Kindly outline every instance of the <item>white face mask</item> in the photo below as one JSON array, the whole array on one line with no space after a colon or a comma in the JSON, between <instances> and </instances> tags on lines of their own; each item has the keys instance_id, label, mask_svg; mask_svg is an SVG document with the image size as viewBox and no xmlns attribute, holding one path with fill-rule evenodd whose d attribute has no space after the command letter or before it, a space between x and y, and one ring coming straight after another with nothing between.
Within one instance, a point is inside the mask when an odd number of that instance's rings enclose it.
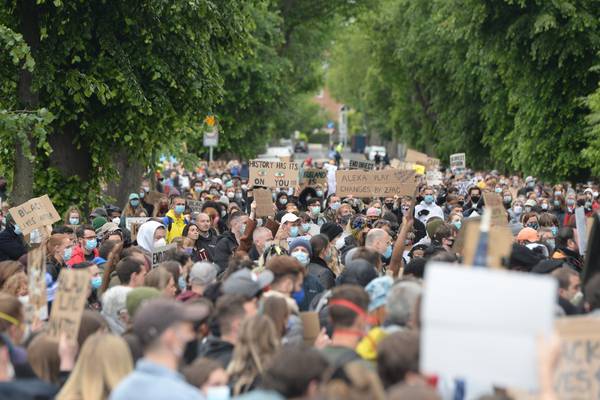
<instances>
[{"instance_id":1,"label":"white face mask","mask_svg":"<svg viewBox=\"0 0 600 400\"><path fill-rule=\"evenodd\" d=\"M154 244L154 249L156 249L160 247L166 246L167 244L167 243L164 237L160 239L155 241Z\"/></svg>"},{"instance_id":2,"label":"white face mask","mask_svg":"<svg viewBox=\"0 0 600 400\"><path fill-rule=\"evenodd\" d=\"M336 240L335 245L336 249L339 250L345 245L345 241L343 237L340 237L340 238Z\"/></svg>"},{"instance_id":3,"label":"white face mask","mask_svg":"<svg viewBox=\"0 0 600 400\"><path fill-rule=\"evenodd\" d=\"M118 225L119 225L121 220L120 217L116 217L112 219L112 222Z\"/></svg>"},{"instance_id":4,"label":"white face mask","mask_svg":"<svg viewBox=\"0 0 600 400\"><path fill-rule=\"evenodd\" d=\"M208 387L206 391L206 396L207 400L229 400L230 398L230 390L228 386L224 385L220 386L216 386Z\"/></svg>"}]
</instances>

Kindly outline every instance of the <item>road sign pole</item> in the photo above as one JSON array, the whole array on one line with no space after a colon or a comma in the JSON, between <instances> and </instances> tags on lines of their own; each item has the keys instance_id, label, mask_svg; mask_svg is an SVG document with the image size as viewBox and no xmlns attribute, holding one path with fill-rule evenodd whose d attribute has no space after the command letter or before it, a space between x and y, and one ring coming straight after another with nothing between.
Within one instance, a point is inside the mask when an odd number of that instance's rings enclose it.
<instances>
[{"instance_id":1,"label":"road sign pole","mask_svg":"<svg viewBox=\"0 0 600 400\"><path fill-rule=\"evenodd\" d=\"M213 163L213 146L209 146L209 162Z\"/></svg>"}]
</instances>

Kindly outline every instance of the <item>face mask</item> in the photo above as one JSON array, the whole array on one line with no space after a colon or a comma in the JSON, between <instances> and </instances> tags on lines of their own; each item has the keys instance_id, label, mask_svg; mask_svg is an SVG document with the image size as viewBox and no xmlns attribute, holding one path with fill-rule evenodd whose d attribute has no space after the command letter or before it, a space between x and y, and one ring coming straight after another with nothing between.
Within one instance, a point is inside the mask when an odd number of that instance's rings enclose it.
<instances>
[{"instance_id":1,"label":"face mask","mask_svg":"<svg viewBox=\"0 0 600 400\"><path fill-rule=\"evenodd\" d=\"M518 215L522 213L522 207L520 206L515 206L513 209L514 213Z\"/></svg>"},{"instance_id":2,"label":"face mask","mask_svg":"<svg viewBox=\"0 0 600 400\"><path fill-rule=\"evenodd\" d=\"M174 208L175 213L178 214L182 214L185 210L185 205L176 205Z\"/></svg>"},{"instance_id":3,"label":"face mask","mask_svg":"<svg viewBox=\"0 0 600 400\"><path fill-rule=\"evenodd\" d=\"M178 285L179 289L183 291L184 290L186 289L186 284L185 277L181 275L180 275L178 279Z\"/></svg>"},{"instance_id":4,"label":"face mask","mask_svg":"<svg viewBox=\"0 0 600 400\"><path fill-rule=\"evenodd\" d=\"M336 202L332 203L330 207L331 207L332 210L336 211L341 206L340 202Z\"/></svg>"},{"instance_id":5,"label":"face mask","mask_svg":"<svg viewBox=\"0 0 600 400\"><path fill-rule=\"evenodd\" d=\"M289 188L287 192L288 196L292 196L294 194L294 190L293 188Z\"/></svg>"},{"instance_id":6,"label":"face mask","mask_svg":"<svg viewBox=\"0 0 600 400\"><path fill-rule=\"evenodd\" d=\"M478 196L472 196L471 199L472 203L478 203L480 199L480 197Z\"/></svg>"},{"instance_id":7,"label":"face mask","mask_svg":"<svg viewBox=\"0 0 600 400\"><path fill-rule=\"evenodd\" d=\"M556 200L555 199L553 203L555 207L560 207L560 201Z\"/></svg>"},{"instance_id":8,"label":"face mask","mask_svg":"<svg viewBox=\"0 0 600 400\"><path fill-rule=\"evenodd\" d=\"M246 223L242 224L239 231L240 233L240 235L244 235L244 234L246 230L246 224L244 224Z\"/></svg>"},{"instance_id":9,"label":"face mask","mask_svg":"<svg viewBox=\"0 0 600 400\"><path fill-rule=\"evenodd\" d=\"M385 252L383 256L386 259L390 259L392 255L392 246L390 243L387 247Z\"/></svg>"},{"instance_id":10,"label":"face mask","mask_svg":"<svg viewBox=\"0 0 600 400\"><path fill-rule=\"evenodd\" d=\"M319 190L317 192L316 190L317 197L322 197L323 195L323 191Z\"/></svg>"},{"instance_id":11,"label":"face mask","mask_svg":"<svg viewBox=\"0 0 600 400\"><path fill-rule=\"evenodd\" d=\"M218 191L216 189L212 189L211 191L210 189L210 194L213 195L218 195Z\"/></svg>"},{"instance_id":12,"label":"face mask","mask_svg":"<svg viewBox=\"0 0 600 400\"><path fill-rule=\"evenodd\" d=\"M227 215L227 211L226 210L222 210L224 211L221 211L221 217L225 217Z\"/></svg>"},{"instance_id":13,"label":"face mask","mask_svg":"<svg viewBox=\"0 0 600 400\"><path fill-rule=\"evenodd\" d=\"M535 230L539 229L539 225L536 223L529 223L528 222L527 227L531 228Z\"/></svg>"},{"instance_id":14,"label":"face mask","mask_svg":"<svg viewBox=\"0 0 600 400\"><path fill-rule=\"evenodd\" d=\"M320 206L316 206L311 208L311 211L313 215L319 214L321 209L320 210Z\"/></svg>"},{"instance_id":15,"label":"face mask","mask_svg":"<svg viewBox=\"0 0 600 400\"><path fill-rule=\"evenodd\" d=\"M570 301L573 305L578 306L580 305L582 300L583 300L583 293L580 291L578 291L573 297Z\"/></svg>"},{"instance_id":16,"label":"face mask","mask_svg":"<svg viewBox=\"0 0 600 400\"><path fill-rule=\"evenodd\" d=\"M29 296L27 295L23 296L19 296L18 299L20 303L24 306L27 306L29 302Z\"/></svg>"},{"instance_id":17,"label":"face mask","mask_svg":"<svg viewBox=\"0 0 600 400\"><path fill-rule=\"evenodd\" d=\"M64 249L63 255L63 259L65 262L70 260L72 256L72 247L68 247Z\"/></svg>"},{"instance_id":18,"label":"face mask","mask_svg":"<svg viewBox=\"0 0 600 400\"><path fill-rule=\"evenodd\" d=\"M166 242L165 238L161 238L161 239L155 241L154 244L154 249L155 249L166 246L167 243Z\"/></svg>"},{"instance_id":19,"label":"face mask","mask_svg":"<svg viewBox=\"0 0 600 400\"><path fill-rule=\"evenodd\" d=\"M304 300L305 296L304 288L300 290L292 293L291 296L296 302L299 305Z\"/></svg>"},{"instance_id":20,"label":"face mask","mask_svg":"<svg viewBox=\"0 0 600 400\"><path fill-rule=\"evenodd\" d=\"M139 200L131 200L130 203L131 206L135 208L139 206L140 203Z\"/></svg>"},{"instance_id":21,"label":"face mask","mask_svg":"<svg viewBox=\"0 0 600 400\"><path fill-rule=\"evenodd\" d=\"M235 194L235 198L238 199L238 200L242 198L242 193L240 192L236 193Z\"/></svg>"},{"instance_id":22,"label":"face mask","mask_svg":"<svg viewBox=\"0 0 600 400\"><path fill-rule=\"evenodd\" d=\"M542 203L541 205L541 209L543 210L547 210L548 208L548 204L546 203Z\"/></svg>"},{"instance_id":23,"label":"face mask","mask_svg":"<svg viewBox=\"0 0 600 400\"><path fill-rule=\"evenodd\" d=\"M197 194L198 193L202 191L202 188L200 187L195 187L194 190Z\"/></svg>"},{"instance_id":24,"label":"face mask","mask_svg":"<svg viewBox=\"0 0 600 400\"><path fill-rule=\"evenodd\" d=\"M551 227L551 231L554 237L555 236L556 236L558 232L558 227L554 226Z\"/></svg>"},{"instance_id":25,"label":"face mask","mask_svg":"<svg viewBox=\"0 0 600 400\"><path fill-rule=\"evenodd\" d=\"M504 196L503 200L504 202L504 203L508 204L512 202L512 197L510 196Z\"/></svg>"},{"instance_id":26,"label":"face mask","mask_svg":"<svg viewBox=\"0 0 600 400\"><path fill-rule=\"evenodd\" d=\"M349 213L348 215L344 215L340 216L339 221L340 219L340 224L345 226L346 225L347 225L351 217L351 216Z\"/></svg>"},{"instance_id":27,"label":"face mask","mask_svg":"<svg viewBox=\"0 0 600 400\"><path fill-rule=\"evenodd\" d=\"M410 210L410 207L402 207L402 214L406 216Z\"/></svg>"},{"instance_id":28,"label":"face mask","mask_svg":"<svg viewBox=\"0 0 600 400\"><path fill-rule=\"evenodd\" d=\"M263 220L262 218L258 218L256 221L257 227L259 227L263 226Z\"/></svg>"},{"instance_id":29,"label":"face mask","mask_svg":"<svg viewBox=\"0 0 600 400\"><path fill-rule=\"evenodd\" d=\"M149 192L150 188L149 186L143 186L142 188L145 192Z\"/></svg>"},{"instance_id":30,"label":"face mask","mask_svg":"<svg viewBox=\"0 0 600 400\"><path fill-rule=\"evenodd\" d=\"M308 255L305 253L301 251L295 251L297 252L293 252L291 255L295 258L304 266L305 266L308 264L309 260Z\"/></svg>"},{"instance_id":31,"label":"face mask","mask_svg":"<svg viewBox=\"0 0 600 400\"><path fill-rule=\"evenodd\" d=\"M118 225L120 224L120 217L116 217L112 219L112 222Z\"/></svg>"},{"instance_id":32,"label":"face mask","mask_svg":"<svg viewBox=\"0 0 600 400\"><path fill-rule=\"evenodd\" d=\"M69 223L72 225L79 225L79 218L69 218Z\"/></svg>"},{"instance_id":33,"label":"face mask","mask_svg":"<svg viewBox=\"0 0 600 400\"><path fill-rule=\"evenodd\" d=\"M495 191L497 193L501 193L502 192L502 188L496 188Z\"/></svg>"},{"instance_id":34,"label":"face mask","mask_svg":"<svg viewBox=\"0 0 600 400\"><path fill-rule=\"evenodd\" d=\"M233 192L229 192L228 191L227 196L229 199L233 199L235 197L235 193Z\"/></svg>"},{"instance_id":35,"label":"face mask","mask_svg":"<svg viewBox=\"0 0 600 400\"><path fill-rule=\"evenodd\" d=\"M587 201L585 204L585 208L591 209L592 205L592 202L591 201Z\"/></svg>"},{"instance_id":36,"label":"face mask","mask_svg":"<svg viewBox=\"0 0 600 400\"><path fill-rule=\"evenodd\" d=\"M233 187L233 183L232 181L228 181L225 183L225 187L229 188L232 187Z\"/></svg>"},{"instance_id":37,"label":"face mask","mask_svg":"<svg viewBox=\"0 0 600 400\"><path fill-rule=\"evenodd\" d=\"M14 230L15 234L20 235L22 234L22 232L19 226L15 224L14 226Z\"/></svg>"},{"instance_id":38,"label":"face mask","mask_svg":"<svg viewBox=\"0 0 600 400\"><path fill-rule=\"evenodd\" d=\"M434 199L433 195L425 195L424 198L425 203L428 204L432 204L434 200Z\"/></svg>"},{"instance_id":39,"label":"face mask","mask_svg":"<svg viewBox=\"0 0 600 400\"><path fill-rule=\"evenodd\" d=\"M599 194L598 192L593 192L593 196L594 198L598 198Z\"/></svg>"},{"instance_id":40,"label":"face mask","mask_svg":"<svg viewBox=\"0 0 600 400\"><path fill-rule=\"evenodd\" d=\"M279 202L281 205L286 205L288 201L287 198L281 198L280 197Z\"/></svg>"},{"instance_id":41,"label":"face mask","mask_svg":"<svg viewBox=\"0 0 600 400\"><path fill-rule=\"evenodd\" d=\"M460 221L457 221L453 222L453 224L456 228L456 229L460 230L462 226L462 221L458 220Z\"/></svg>"},{"instance_id":42,"label":"face mask","mask_svg":"<svg viewBox=\"0 0 600 400\"><path fill-rule=\"evenodd\" d=\"M302 226L302 228L304 232L308 232L310 229L310 224L308 223L303 223Z\"/></svg>"},{"instance_id":43,"label":"face mask","mask_svg":"<svg viewBox=\"0 0 600 400\"><path fill-rule=\"evenodd\" d=\"M570 206L573 206L575 204L575 200L570 198L566 200L566 204Z\"/></svg>"},{"instance_id":44,"label":"face mask","mask_svg":"<svg viewBox=\"0 0 600 400\"><path fill-rule=\"evenodd\" d=\"M102 283L102 278L103 277L99 276L91 279L91 285L93 289L97 289L101 287Z\"/></svg>"},{"instance_id":45,"label":"face mask","mask_svg":"<svg viewBox=\"0 0 600 400\"><path fill-rule=\"evenodd\" d=\"M143 191L139 193L139 197L143 199L145 195L145 192Z\"/></svg>"},{"instance_id":46,"label":"face mask","mask_svg":"<svg viewBox=\"0 0 600 400\"><path fill-rule=\"evenodd\" d=\"M530 206L525 206L524 209L526 213L528 213L532 211L532 207Z\"/></svg>"},{"instance_id":47,"label":"face mask","mask_svg":"<svg viewBox=\"0 0 600 400\"><path fill-rule=\"evenodd\" d=\"M555 191L554 194L555 197L558 197L562 195L562 192L558 191Z\"/></svg>"},{"instance_id":48,"label":"face mask","mask_svg":"<svg viewBox=\"0 0 600 400\"><path fill-rule=\"evenodd\" d=\"M248 188L249 187L245 184L242 184L241 186L242 190L246 191Z\"/></svg>"},{"instance_id":49,"label":"face mask","mask_svg":"<svg viewBox=\"0 0 600 400\"><path fill-rule=\"evenodd\" d=\"M299 233L299 229L298 226L292 226L290 229L290 237L297 237Z\"/></svg>"},{"instance_id":50,"label":"face mask","mask_svg":"<svg viewBox=\"0 0 600 400\"><path fill-rule=\"evenodd\" d=\"M90 240L86 240L85 246L86 250L90 251L96 248L97 246L97 241L96 239L92 239Z\"/></svg>"},{"instance_id":51,"label":"face mask","mask_svg":"<svg viewBox=\"0 0 600 400\"><path fill-rule=\"evenodd\" d=\"M342 249L345 244L345 242L344 238L341 238L340 236L340 238L336 240L335 245L336 249L338 250Z\"/></svg>"},{"instance_id":52,"label":"face mask","mask_svg":"<svg viewBox=\"0 0 600 400\"><path fill-rule=\"evenodd\" d=\"M229 400L230 398L230 390L228 386L224 385L222 386L218 386L208 387L206 391L206 399L209 400Z\"/></svg>"}]
</instances>

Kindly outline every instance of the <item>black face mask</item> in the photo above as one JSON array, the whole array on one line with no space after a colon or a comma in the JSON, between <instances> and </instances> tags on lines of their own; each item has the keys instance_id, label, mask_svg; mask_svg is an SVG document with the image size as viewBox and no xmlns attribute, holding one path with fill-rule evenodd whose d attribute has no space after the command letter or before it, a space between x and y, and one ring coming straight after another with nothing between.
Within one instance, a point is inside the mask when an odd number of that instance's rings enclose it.
<instances>
[{"instance_id":1,"label":"black face mask","mask_svg":"<svg viewBox=\"0 0 600 400\"><path fill-rule=\"evenodd\" d=\"M478 203L480 199L480 197L478 196L472 196L471 199L472 203Z\"/></svg>"},{"instance_id":2,"label":"black face mask","mask_svg":"<svg viewBox=\"0 0 600 400\"><path fill-rule=\"evenodd\" d=\"M578 199L577 202L577 206L582 207L586 206L585 205L586 200L584 199Z\"/></svg>"}]
</instances>

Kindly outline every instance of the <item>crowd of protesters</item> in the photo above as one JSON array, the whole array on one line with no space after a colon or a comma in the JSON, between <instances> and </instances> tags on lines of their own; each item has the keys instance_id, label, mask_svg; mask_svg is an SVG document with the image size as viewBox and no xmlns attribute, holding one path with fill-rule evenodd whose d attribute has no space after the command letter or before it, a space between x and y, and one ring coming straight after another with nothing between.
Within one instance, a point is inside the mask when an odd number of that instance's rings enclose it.
<instances>
[{"instance_id":1,"label":"crowd of protesters","mask_svg":"<svg viewBox=\"0 0 600 400\"><path fill-rule=\"evenodd\" d=\"M515 238L504 267L525 273L550 274L557 279L556 315L600 314L600 275L580 287L584 261L578 246L575 207L583 207L588 218L599 210L598 184L551 184L526 177L468 171L445 171L441 185L420 184L415 197L359 198L338 196L326 185L273 189L273 215L258 218L246 164L232 163L209 170L205 165L190 172L175 164L145 180L122 208L111 204L84 212L82 208L70 207L47 238L34 232L25 238L9 212L10 204L3 202L0 243L0 399L231 399L429 399L506 398L502 388L488 388L481 392L451 384L419 370L420 299L424 291L423 278L429 260L460 263L463 255L453 246L468 219L481 217L485 211L484 192L495 192L503 198L507 224ZM50 311L62 269L83 269L89 271L90 291L76 341L50 339L43 320L33 323L28 317L27 251L37 246L45 246L47 295ZM316 312L321 326L316 337L306 338L306 311ZM152 266L152 252L169 244L175 244L160 265ZM542 383L541 399L555 399L551 385ZM127 218L149 218L133 230ZM163 194L154 202L146 201L152 191ZM335 160L326 165L315 163L312 167L334 169ZM199 201L202 208L192 211L189 200ZM540 371L552 369L543 359Z\"/></svg>"}]
</instances>

